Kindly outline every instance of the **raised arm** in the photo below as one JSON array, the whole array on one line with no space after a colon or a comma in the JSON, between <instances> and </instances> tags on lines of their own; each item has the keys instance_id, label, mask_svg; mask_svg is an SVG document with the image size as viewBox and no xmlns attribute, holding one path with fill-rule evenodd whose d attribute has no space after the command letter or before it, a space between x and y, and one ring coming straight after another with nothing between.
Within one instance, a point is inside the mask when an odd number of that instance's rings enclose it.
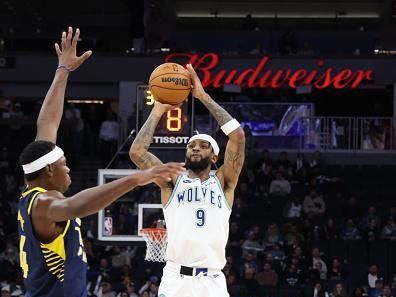
<instances>
[{"instance_id":1,"label":"raised arm","mask_svg":"<svg viewBox=\"0 0 396 297\"><path fill-rule=\"evenodd\" d=\"M245 136L242 128L238 127L229 134L228 135L229 139L227 143L224 159L224 164L218 169L217 174L220 177L224 178L224 189L234 190L237 184L240 173L244 163L245 153ZM218 104L207 94L203 88L200 80L191 64L187 64L187 69L190 73L192 78L193 88L192 92L194 97L200 100L206 107L216 120L221 127L233 120L232 116Z\"/></svg>"},{"instance_id":2,"label":"raised arm","mask_svg":"<svg viewBox=\"0 0 396 297\"><path fill-rule=\"evenodd\" d=\"M76 54L76 47L80 34L80 30L77 28L73 38L73 31L72 27L68 27L68 32L62 32L61 47L55 42L55 48L58 58L58 66L52 83L46 95L37 120L37 129L36 140L44 140L56 143L57 133L63 113L64 99L68 77L70 72L75 70L86 60L90 57L92 53L91 51L87 51L79 57Z\"/></svg>"},{"instance_id":3,"label":"raised arm","mask_svg":"<svg viewBox=\"0 0 396 297\"><path fill-rule=\"evenodd\" d=\"M131 146L129 153L130 158L135 165L141 169L147 169L152 167L158 165L162 164L162 161L157 158L154 154L148 152L149 147L152 142L154 133L157 126L163 114L169 110L175 108L175 106L159 103L156 100L154 106L149 116L144 124L139 131ZM167 186L163 183L157 184L161 187Z\"/></svg>"},{"instance_id":4,"label":"raised arm","mask_svg":"<svg viewBox=\"0 0 396 297\"><path fill-rule=\"evenodd\" d=\"M84 217L95 213L109 205L114 201L137 186L145 185L154 182L169 182L171 179L171 175L180 174L184 171L184 163L168 163L138 172L129 176L116 180L106 184L87 189L78 193L71 197L65 198L60 192L52 191L46 192L40 195L36 201L34 207L33 216L39 216L35 219L55 222L62 222L71 219Z\"/></svg>"}]
</instances>

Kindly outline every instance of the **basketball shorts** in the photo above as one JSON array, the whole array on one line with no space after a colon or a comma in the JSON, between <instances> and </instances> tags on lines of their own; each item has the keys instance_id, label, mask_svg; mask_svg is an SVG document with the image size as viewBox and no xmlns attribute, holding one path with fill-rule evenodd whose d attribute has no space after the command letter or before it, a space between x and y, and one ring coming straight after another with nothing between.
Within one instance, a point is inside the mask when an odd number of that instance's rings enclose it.
<instances>
[{"instance_id":1,"label":"basketball shorts","mask_svg":"<svg viewBox=\"0 0 396 297\"><path fill-rule=\"evenodd\" d=\"M168 261L163 270L163 274L158 292L158 297L229 297L227 289L226 280L224 275L221 270L212 271L214 270L202 271L200 269L194 270L193 275L186 275L181 273L181 266L177 264Z\"/></svg>"}]
</instances>

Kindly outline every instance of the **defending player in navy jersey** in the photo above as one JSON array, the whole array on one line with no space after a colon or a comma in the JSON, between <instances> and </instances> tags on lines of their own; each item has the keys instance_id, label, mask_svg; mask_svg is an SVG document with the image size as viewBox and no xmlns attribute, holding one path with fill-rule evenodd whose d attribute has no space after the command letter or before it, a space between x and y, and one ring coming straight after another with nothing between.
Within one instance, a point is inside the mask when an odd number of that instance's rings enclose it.
<instances>
[{"instance_id":1,"label":"defending player in navy jersey","mask_svg":"<svg viewBox=\"0 0 396 297\"><path fill-rule=\"evenodd\" d=\"M191 75L193 87L192 92L193 96L201 101L215 118L228 138L223 165L218 169L214 175L210 175L212 165L216 163L220 151L217 142L210 135L204 134L193 135L188 142L185 162L188 170L185 174L172 176L172 181L157 183L161 189L161 197L168 235L168 239L165 259L166 263L158 294L162 297L224 297L229 296L227 291L225 278L221 270L226 263L225 252L229 229L229 219L234 198L234 193L244 161L245 143L244 133L238 122L234 119L205 92L197 75L191 65L187 65L187 69ZM130 156L132 160L139 168L143 169L162 164L160 160L148 151L156 127L163 114L176 107L160 103L156 101L151 113L132 144L130 151Z\"/></svg>"},{"instance_id":2,"label":"defending player in navy jersey","mask_svg":"<svg viewBox=\"0 0 396 297\"><path fill-rule=\"evenodd\" d=\"M61 45L55 44L59 64L53 81L44 101L37 120L37 131L36 140L26 146L20 156L20 160L25 176L26 188L20 198L18 206L18 227L20 243L20 265L22 269L28 297L76 297L87 296L86 283L86 260L80 228L81 222L80 218L95 213L137 186L153 182L161 183L171 179L171 175L183 172L184 168L182 163L171 163L146 170L117 180L104 185L88 189L66 198L62 193L66 191L71 183L69 172L63 150L55 144L60 121L63 113L64 97L68 76L90 57L92 51L88 51L79 57L76 54L76 47L80 33L78 28L73 37L73 30L70 26L67 33L62 33Z\"/></svg>"}]
</instances>

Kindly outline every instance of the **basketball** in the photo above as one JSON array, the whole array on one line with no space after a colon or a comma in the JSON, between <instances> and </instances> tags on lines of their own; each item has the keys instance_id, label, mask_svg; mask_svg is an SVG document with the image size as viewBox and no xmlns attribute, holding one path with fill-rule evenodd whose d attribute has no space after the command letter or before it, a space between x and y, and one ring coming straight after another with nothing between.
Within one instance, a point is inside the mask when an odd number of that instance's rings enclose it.
<instances>
[{"instance_id":1,"label":"basketball","mask_svg":"<svg viewBox=\"0 0 396 297\"><path fill-rule=\"evenodd\" d=\"M183 102L188 96L190 92L191 88L191 81L189 72L182 66L178 64L174 63L164 63L155 68L151 74L149 80L149 88L155 100L165 104L177 105Z\"/></svg>"}]
</instances>

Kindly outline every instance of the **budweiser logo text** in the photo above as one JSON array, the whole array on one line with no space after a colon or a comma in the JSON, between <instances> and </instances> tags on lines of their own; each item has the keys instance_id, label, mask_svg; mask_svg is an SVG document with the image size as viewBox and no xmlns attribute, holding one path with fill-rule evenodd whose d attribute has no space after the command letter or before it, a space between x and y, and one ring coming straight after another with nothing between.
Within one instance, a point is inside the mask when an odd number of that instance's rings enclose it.
<instances>
[{"instance_id":1,"label":"budweiser logo text","mask_svg":"<svg viewBox=\"0 0 396 297\"><path fill-rule=\"evenodd\" d=\"M368 70L358 69L353 70L348 68L337 70L331 67L326 67L323 60L318 60L314 69L306 69L302 68L293 70L289 68L283 69L268 69L269 56L262 57L255 67L240 70L234 69L227 70L223 69L216 71L215 69L219 62L219 58L217 54L213 53L208 53L201 56L197 54L181 53L174 53L169 55L165 58L165 62L170 62L175 59L187 59L186 63L191 63L200 76L204 87L211 86L215 88L221 87L225 84L233 84L251 88L279 88L287 85L291 88L295 88L298 86L306 86L310 85L318 89L323 89L331 87L338 89L349 88L355 89L363 82L373 80L373 71L369 69Z\"/></svg>"}]
</instances>

